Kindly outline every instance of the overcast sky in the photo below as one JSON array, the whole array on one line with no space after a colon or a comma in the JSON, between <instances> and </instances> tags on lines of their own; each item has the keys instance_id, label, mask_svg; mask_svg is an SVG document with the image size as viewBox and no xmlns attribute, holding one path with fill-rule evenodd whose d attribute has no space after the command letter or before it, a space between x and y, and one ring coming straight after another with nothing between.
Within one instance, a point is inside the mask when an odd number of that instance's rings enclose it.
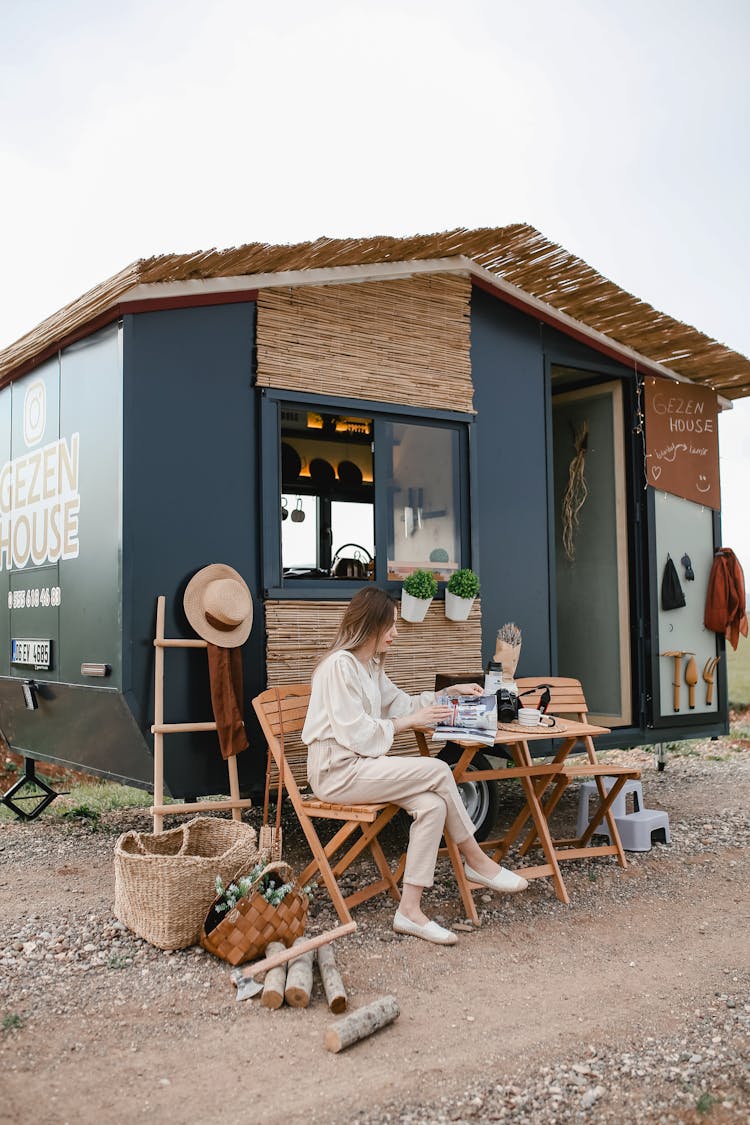
<instances>
[{"instance_id":1,"label":"overcast sky","mask_svg":"<svg viewBox=\"0 0 750 1125\"><path fill-rule=\"evenodd\" d=\"M286 242L326 235L406 234L527 221L625 288L749 356L750 164L750 1L736 0L369 0L263 3L247 0L125 0L114 6L93 0L0 0L0 156L3 188L0 348L57 309L138 257L256 241ZM725 541L750 568L750 531L745 517L750 448L750 407L745 401L720 423Z\"/></svg>"}]
</instances>

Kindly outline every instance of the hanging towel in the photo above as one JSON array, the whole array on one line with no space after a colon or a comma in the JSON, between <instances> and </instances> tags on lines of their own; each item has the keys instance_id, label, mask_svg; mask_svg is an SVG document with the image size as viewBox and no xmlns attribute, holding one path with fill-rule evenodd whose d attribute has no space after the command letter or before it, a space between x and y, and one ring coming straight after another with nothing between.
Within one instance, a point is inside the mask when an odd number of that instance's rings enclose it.
<instances>
[{"instance_id":1,"label":"hanging towel","mask_svg":"<svg viewBox=\"0 0 750 1125\"><path fill-rule=\"evenodd\" d=\"M663 575L661 589L661 599L662 609L666 611L684 607L686 603L684 595L673 560L668 556Z\"/></svg>"},{"instance_id":2,"label":"hanging towel","mask_svg":"<svg viewBox=\"0 0 750 1125\"><path fill-rule=\"evenodd\" d=\"M222 755L225 759L236 754L249 747L242 716L243 685L241 647L227 648L219 647L208 641L207 645L211 700Z\"/></svg>"},{"instance_id":3,"label":"hanging towel","mask_svg":"<svg viewBox=\"0 0 750 1125\"><path fill-rule=\"evenodd\" d=\"M716 551L709 578L704 619L705 627L717 633L724 633L735 651L739 642L739 635L748 637L748 624L746 612L744 573L740 564L733 551L727 548L722 548Z\"/></svg>"}]
</instances>

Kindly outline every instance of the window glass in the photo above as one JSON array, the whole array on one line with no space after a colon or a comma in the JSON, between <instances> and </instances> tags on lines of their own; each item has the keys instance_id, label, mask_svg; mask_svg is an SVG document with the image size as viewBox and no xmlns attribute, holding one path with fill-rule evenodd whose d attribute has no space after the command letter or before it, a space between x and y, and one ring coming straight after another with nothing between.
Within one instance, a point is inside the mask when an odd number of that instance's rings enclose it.
<instances>
[{"instance_id":1,"label":"window glass","mask_svg":"<svg viewBox=\"0 0 750 1125\"><path fill-rule=\"evenodd\" d=\"M317 566L317 499L312 496L303 496L283 493L281 499L281 513L282 555L285 567L308 570Z\"/></svg>"},{"instance_id":2,"label":"window glass","mask_svg":"<svg viewBox=\"0 0 750 1125\"><path fill-rule=\"evenodd\" d=\"M466 498L463 428L460 423L414 420L396 422L385 411L374 416L349 416L290 402L279 403L281 487L278 512L281 555L281 584L313 580L370 580L398 582L418 567L428 569L444 582L462 564L462 548L466 546L468 513L461 510Z\"/></svg>"},{"instance_id":3,"label":"window glass","mask_svg":"<svg viewBox=\"0 0 750 1125\"><path fill-rule=\"evenodd\" d=\"M333 551L334 555L342 553L342 548L347 544L361 548L362 556L366 562L374 557L375 550L373 520L373 505L334 501L331 506L331 524Z\"/></svg>"},{"instance_id":4,"label":"window glass","mask_svg":"<svg viewBox=\"0 0 750 1125\"><path fill-rule=\"evenodd\" d=\"M293 580L303 578L374 578L374 568L371 564L375 551L373 465L373 419L310 410L289 403L281 406L281 541L283 578Z\"/></svg>"},{"instance_id":5,"label":"window glass","mask_svg":"<svg viewBox=\"0 0 750 1125\"><path fill-rule=\"evenodd\" d=\"M399 580L418 567L428 569L444 580L461 566L461 536L459 470L459 435L455 428L389 422L385 428L391 472L387 491L389 510L388 580Z\"/></svg>"}]
</instances>

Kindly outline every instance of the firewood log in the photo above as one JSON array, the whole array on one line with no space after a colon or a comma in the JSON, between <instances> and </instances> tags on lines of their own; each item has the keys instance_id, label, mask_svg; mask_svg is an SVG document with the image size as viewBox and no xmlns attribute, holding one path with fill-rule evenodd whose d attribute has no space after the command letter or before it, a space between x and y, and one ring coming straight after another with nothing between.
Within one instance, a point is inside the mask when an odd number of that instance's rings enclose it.
<instances>
[{"instance_id":1,"label":"firewood log","mask_svg":"<svg viewBox=\"0 0 750 1125\"><path fill-rule=\"evenodd\" d=\"M281 1007L284 1001L285 985L287 973L287 965L284 963L268 971L266 975L261 998L261 1003L264 1007L275 1010ZM268 945L266 952L269 956L284 950L286 946L281 942L273 942Z\"/></svg>"},{"instance_id":2,"label":"firewood log","mask_svg":"<svg viewBox=\"0 0 750 1125\"><path fill-rule=\"evenodd\" d=\"M257 978L277 965L291 960L295 955L295 951L292 947L241 968L233 971L232 976L233 983L238 984L240 980L250 976ZM306 951L310 949L315 949L338 938L355 932L357 928L357 923L353 921L305 940L299 947ZM302 942L302 938L297 940Z\"/></svg>"},{"instance_id":3,"label":"firewood log","mask_svg":"<svg viewBox=\"0 0 750 1125\"><path fill-rule=\"evenodd\" d=\"M288 962L286 985L284 995L286 1001L291 1007L305 1008L309 1005L312 988L313 968L315 956L315 950L309 950ZM297 944L302 944L306 939L298 937L291 947L292 951Z\"/></svg>"},{"instance_id":4,"label":"firewood log","mask_svg":"<svg viewBox=\"0 0 750 1125\"><path fill-rule=\"evenodd\" d=\"M321 979L330 1011L337 1015L347 1010L347 995L339 972L336 964L332 945L328 944L320 947L317 953L317 961Z\"/></svg>"},{"instance_id":5,"label":"firewood log","mask_svg":"<svg viewBox=\"0 0 750 1125\"><path fill-rule=\"evenodd\" d=\"M381 1028L394 1021L401 1014L395 996L384 996L366 1006L352 1012L329 1027L325 1034L325 1046L329 1051L337 1053L354 1043L369 1036Z\"/></svg>"}]
</instances>

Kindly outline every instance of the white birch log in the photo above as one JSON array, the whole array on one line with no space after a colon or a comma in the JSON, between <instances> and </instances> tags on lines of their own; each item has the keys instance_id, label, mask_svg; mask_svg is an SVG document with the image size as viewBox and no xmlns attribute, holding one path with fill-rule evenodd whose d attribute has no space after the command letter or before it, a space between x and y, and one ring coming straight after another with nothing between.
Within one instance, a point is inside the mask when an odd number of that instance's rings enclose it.
<instances>
[{"instance_id":1,"label":"white birch log","mask_svg":"<svg viewBox=\"0 0 750 1125\"><path fill-rule=\"evenodd\" d=\"M281 1007L284 1001L285 985L287 973L287 963L282 964L268 971L266 975L261 998L261 1005L274 1011ZM269 956L282 951L286 948L282 942L272 942L268 946L266 951Z\"/></svg>"},{"instance_id":2,"label":"white birch log","mask_svg":"<svg viewBox=\"0 0 750 1125\"><path fill-rule=\"evenodd\" d=\"M237 984L239 980L249 976L258 977L277 965L291 960L295 955L295 948L285 948L284 951L250 964L244 968L235 970L232 975L233 983ZM357 923L353 921L308 939L304 940L304 950L313 949L356 931Z\"/></svg>"},{"instance_id":3,"label":"white birch log","mask_svg":"<svg viewBox=\"0 0 750 1125\"><path fill-rule=\"evenodd\" d=\"M401 1014L395 996L385 996L360 1009L355 1010L332 1025L325 1033L325 1046L329 1051L337 1053L356 1042L365 1038L394 1021Z\"/></svg>"},{"instance_id":4,"label":"white birch log","mask_svg":"<svg viewBox=\"0 0 750 1125\"><path fill-rule=\"evenodd\" d=\"M290 1006L298 1008L305 1008L309 1005L312 988L313 972L313 967L315 956L315 950L309 950L289 961L288 965L284 998ZM292 953L296 945L304 943L305 938L298 938L291 947Z\"/></svg>"},{"instance_id":5,"label":"white birch log","mask_svg":"<svg viewBox=\"0 0 750 1125\"><path fill-rule=\"evenodd\" d=\"M330 1011L337 1015L346 1011L348 1002L345 988L336 964L332 945L328 944L320 947L317 953L317 961L321 979Z\"/></svg>"}]
</instances>

